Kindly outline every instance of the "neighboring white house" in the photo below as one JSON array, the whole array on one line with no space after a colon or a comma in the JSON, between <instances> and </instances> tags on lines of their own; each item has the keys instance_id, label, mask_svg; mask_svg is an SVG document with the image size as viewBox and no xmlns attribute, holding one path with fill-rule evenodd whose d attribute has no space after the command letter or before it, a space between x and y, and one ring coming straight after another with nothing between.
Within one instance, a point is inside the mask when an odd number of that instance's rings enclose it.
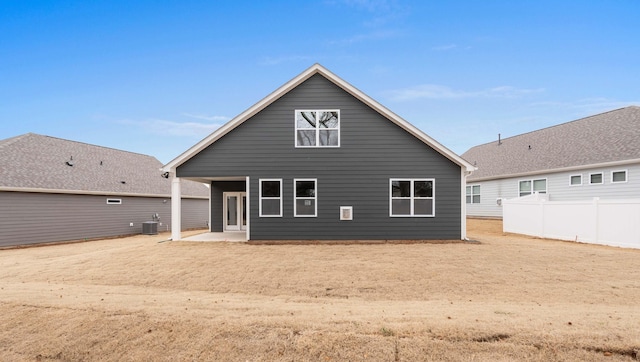
<instances>
[{"instance_id":1,"label":"neighboring white house","mask_svg":"<svg viewBox=\"0 0 640 362\"><path fill-rule=\"evenodd\" d=\"M623 199L640 198L640 106L631 106L619 109L473 147L461 156L479 169L467 179L466 199L468 216L502 218L501 200L524 196L537 192L548 195L550 201L591 200L595 197L602 199Z\"/></svg>"}]
</instances>

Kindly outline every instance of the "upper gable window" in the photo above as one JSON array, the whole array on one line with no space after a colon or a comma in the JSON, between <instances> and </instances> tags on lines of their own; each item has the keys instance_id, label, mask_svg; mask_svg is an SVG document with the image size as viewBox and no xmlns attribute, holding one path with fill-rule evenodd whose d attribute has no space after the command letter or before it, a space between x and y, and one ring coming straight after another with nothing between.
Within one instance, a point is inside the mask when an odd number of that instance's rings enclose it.
<instances>
[{"instance_id":1,"label":"upper gable window","mask_svg":"<svg viewBox=\"0 0 640 362\"><path fill-rule=\"evenodd\" d=\"M295 110L295 129L296 147L340 147L340 110Z\"/></svg>"}]
</instances>

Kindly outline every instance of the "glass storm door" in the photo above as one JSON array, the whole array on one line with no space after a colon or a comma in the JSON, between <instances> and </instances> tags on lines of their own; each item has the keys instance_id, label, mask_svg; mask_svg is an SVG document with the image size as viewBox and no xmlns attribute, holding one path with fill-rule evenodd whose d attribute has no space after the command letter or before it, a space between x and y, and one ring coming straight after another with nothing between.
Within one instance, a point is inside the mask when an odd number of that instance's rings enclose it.
<instances>
[{"instance_id":1,"label":"glass storm door","mask_svg":"<svg viewBox=\"0 0 640 362\"><path fill-rule=\"evenodd\" d=\"M223 210L224 214L224 231L235 231L246 230L246 192L226 192L223 194L224 200Z\"/></svg>"}]
</instances>

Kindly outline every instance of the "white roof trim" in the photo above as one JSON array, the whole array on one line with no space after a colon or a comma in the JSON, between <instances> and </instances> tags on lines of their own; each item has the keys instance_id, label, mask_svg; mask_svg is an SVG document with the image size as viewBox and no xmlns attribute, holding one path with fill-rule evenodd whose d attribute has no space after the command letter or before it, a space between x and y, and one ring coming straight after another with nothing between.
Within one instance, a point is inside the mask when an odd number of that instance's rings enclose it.
<instances>
[{"instance_id":1,"label":"white roof trim","mask_svg":"<svg viewBox=\"0 0 640 362\"><path fill-rule=\"evenodd\" d=\"M165 172L175 172L176 168L222 137L272 103L314 75L319 73L350 94L380 113L405 130L453 162L463 167L468 171L473 171L477 168L420 130L350 84L317 63L312 66L255 104L251 107L225 124L201 141L161 168Z\"/></svg>"},{"instance_id":2,"label":"white roof trim","mask_svg":"<svg viewBox=\"0 0 640 362\"><path fill-rule=\"evenodd\" d=\"M583 165L541 170L531 171L518 173L497 175L468 180L468 183L475 183L485 181L520 177L555 173L575 171L597 168L602 168L613 167L632 164L636 164L640 163L640 159L631 159L629 160L613 161L594 164Z\"/></svg>"}]
</instances>

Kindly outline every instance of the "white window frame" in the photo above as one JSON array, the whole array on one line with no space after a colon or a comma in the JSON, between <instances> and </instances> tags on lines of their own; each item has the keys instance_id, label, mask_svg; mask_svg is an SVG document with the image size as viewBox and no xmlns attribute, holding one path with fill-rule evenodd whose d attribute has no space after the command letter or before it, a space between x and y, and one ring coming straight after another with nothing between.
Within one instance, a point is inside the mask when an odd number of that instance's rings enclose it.
<instances>
[{"instance_id":1,"label":"white window frame","mask_svg":"<svg viewBox=\"0 0 640 362\"><path fill-rule=\"evenodd\" d=\"M615 170L611 171L611 177L610 182L615 184L624 183L628 182L628 172L625 168L625 170ZM625 177L624 181L614 181L614 173L624 173Z\"/></svg>"},{"instance_id":2,"label":"white window frame","mask_svg":"<svg viewBox=\"0 0 640 362\"><path fill-rule=\"evenodd\" d=\"M536 192L543 194L547 194L548 192L548 182L547 178L537 178L535 179L527 179L519 180L518 183L518 196L520 197L532 195ZM526 195L521 195L522 191L520 187L520 183L523 182L528 182L526 181L530 182L530 190L528 194ZM535 191L534 189L534 185L535 181L542 181L544 180L545 182L545 190L543 191Z\"/></svg>"},{"instance_id":3,"label":"white window frame","mask_svg":"<svg viewBox=\"0 0 640 362\"><path fill-rule=\"evenodd\" d=\"M282 179L272 178L267 178L263 179L259 179L259 217L282 217L283 213L283 183ZM280 185L280 197L262 197L262 182L264 181L269 182L273 182L277 181ZM263 200L279 200L280 211L278 215L264 215L262 205Z\"/></svg>"},{"instance_id":4,"label":"white window frame","mask_svg":"<svg viewBox=\"0 0 640 362\"><path fill-rule=\"evenodd\" d=\"M575 175L570 175L569 186L574 187L578 186L582 186L583 184L583 179L582 174L573 174ZM579 177L580 179L580 183L578 184L573 184L572 181L574 177Z\"/></svg>"},{"instance_id":5,"label":"white window frame","mask_svg":"<svg viewBox=\"0 0 640 362\"><path fill-rule=\"evenodd\" d=\"M604 184L604 173L602 172L595 172L593 173L589 173L589 185L600 185ZM601 175L601 182L596 183L592 182L592 176L595 175L599 175L597 174Z\"/></svg>"},{"instance_id":6,"label":"white window frame","mask_svg":"<svg viewBox=\"0 0 640 362\"><path fill-rule=\"evenodd\" d=\"M340 111L339 109L296 109L294 112L294 146L297 148L339 148L341 143L341 125L342 121ZM319 128L319 123L317 123L315 128L298 128L297 119L297 114L300 112L336 112L338 116L338 126L334 128L329 128L323 129ZM330 131L329 130L337 131L338 135L338 141L337 145L320 145L320 130ZM308 131L315 130L315 145L298 145L298 130Z\"/></svg>"},{"instance_id":7,"label":"white window frame","mask_svg":"<svg viewBox=\"0 0 640 362\"><path fill-rule=\"evenodd\" d=\"M468 204L479 204L481 203L481 184L474 184L470 185L467 185L467 190L471 190L471 192L469 194L465 193L465 202ZM480 192L480 193L476 194L473 193L473 187L477 187L476 186L479 188ZM480 201L476 202L474 202L473 198L474 196L478 196L480 199ZM470 202L466 202L466 197L470 197Z\"/></svg>"},{"instance_id":8,"label":"white window frame","mask_svg":"<svg viewBox=\"0 0 640 362\"><path fill-rule=\"evenodd\" d=\"M294 217L317 217L317 213L318 203L317 199L318 195L318 185L317 178L298 178L293 180L293 197ZM297 181L305 182L303 181L313 181L315 186L314 197L299 197L296 195L297 187ZM303 200L314 200L314 215L298 215L297 210L297 203L298 199Z\"/></svg>"},{"instance_id":9,"label":"white window frame","mask_svg":"<svg viewBox=\"0 0 640 362\"><path fill-rule=\"evenodd\" d=\"M106 200L106 204L109 205L121 205L122 203L122 199L107 198Z\"/></svg>"},{"instance_id":10,"label":"white window frame","mask_svg":"<svg viewBox=\"0 0 640 362\"><path fill-rule=\"evenodd\" d=\"M435 199L435 178L390 178L389 181L389 217L435 217L436 210ZM424 181L431 182L432 186L432 197L415 197L414 192L414 181ZM393 181L407 181L411 182L410 191L410 197L393 197ZM393 215L393 200L401 200L404 199L410 199L410 215ZM414 202L417 198L419 200L428 199L432 200L432 214L415 214L414 209Z\"/></svg>"}]
</instances>

